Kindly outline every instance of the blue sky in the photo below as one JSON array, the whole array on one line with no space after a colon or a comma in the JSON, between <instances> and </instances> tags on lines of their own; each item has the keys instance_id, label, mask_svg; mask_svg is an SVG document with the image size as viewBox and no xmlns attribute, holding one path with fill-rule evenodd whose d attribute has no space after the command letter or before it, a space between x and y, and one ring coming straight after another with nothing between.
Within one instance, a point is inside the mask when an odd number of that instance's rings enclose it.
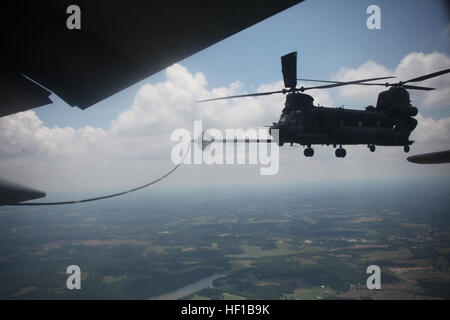
<instances>
[{"instance_id":1,"label":"blue sky","mask_svg":"<svg viewBox=\"0 0 450 320\"><path fill-rule=\"evenodd\" d=\"M246 91L252 92L262 83L271 83L281 79L280 56L293 51L299 51L298 66L298 75L306 78L329 79L343 66L355 68L368 60L372 60L386 67L393 69L405 55L411 52L419 52L430 53L434 51L450 53L450 33L444 34L448 24L448 17L444 1L408 1L404 0L376 1L347 0L343 1L320 0L308 1L302 3L226 39L190 57L179 62L192 73L201 72L206 76L209 88L228 86L231 82L239 80L244 84ZM36 113L46 126L52 126L80 128L86 125L107 128L112 120L122 111L130 107L139 88L145 83L156 83L166 80L162 71L83 111L69 106L57 97L51 96L55 103L37 109ZM366 28L367 7L373 3L381 8L381 30L370 30ZM436 110L428 115L446 116L450 114L447 110ZM335 94L331 91L333 99Z\"/></svg>"}]
</instances>

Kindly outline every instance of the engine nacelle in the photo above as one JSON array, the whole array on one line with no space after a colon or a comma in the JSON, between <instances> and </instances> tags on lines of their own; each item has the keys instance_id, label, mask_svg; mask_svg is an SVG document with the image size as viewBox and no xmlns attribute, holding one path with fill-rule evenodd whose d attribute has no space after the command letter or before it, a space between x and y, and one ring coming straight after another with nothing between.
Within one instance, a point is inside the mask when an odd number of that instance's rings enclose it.
<instances>
[{"instance_id":1,"label":"engine nacelle","mask_svg":"<svg viewBox=\"0 0 450 320\"><path fill-rule=\"evenodd\" d=\"M412 107L408 107L408 115L414 117L412 116L416 116L418 113L418 109L415 107L414 107L410 106Z\"/></svg>"},{"instance_id":2,"label":"engine nacelle","mask_svg":"<svg viewBox=\"0 0 450 320\"><path fill-rule=\"evenodd\" d=\"M392 104L394 105L389 106L384 110L386 110L390 113L396 116L400 116L411 117L415 116L418 114L418 110L416 107L410 106L404 106L397 103Z\"/></svg>"}]
</instances>

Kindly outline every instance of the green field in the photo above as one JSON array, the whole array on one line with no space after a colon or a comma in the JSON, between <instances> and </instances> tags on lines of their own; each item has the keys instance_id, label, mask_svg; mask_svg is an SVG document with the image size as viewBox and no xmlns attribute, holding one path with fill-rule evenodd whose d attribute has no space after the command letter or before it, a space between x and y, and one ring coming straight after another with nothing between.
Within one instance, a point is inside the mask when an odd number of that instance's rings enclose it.
<instances>
[{"instance_id":1,"label":"green field","mask_svg":"<svg viewBox=\"0 0 450 320\"><path fill-rule=\"evenodd\" d=\"M31 208L0 208L0 299L145 299L193 287L177 298L194 299L435 299L450 297L450 200L444 188L411 189L399 188L394 191L386 187L382 190L315 192L308 190L284 190L272 197L251 193L241 194L233 193L198 197L188 196L179 204L171 201L172 195L132 202L126 205L120 202L98 205L76 205L69 207ZM82 271L82 291L66 289L66 267L72 264L79 265ZM374 263L381 268L382 290L370 291L365 286L367 277L366 268ZM221 275L211 283L202 281L213 275Z\"/></svg>"}]
</instances>

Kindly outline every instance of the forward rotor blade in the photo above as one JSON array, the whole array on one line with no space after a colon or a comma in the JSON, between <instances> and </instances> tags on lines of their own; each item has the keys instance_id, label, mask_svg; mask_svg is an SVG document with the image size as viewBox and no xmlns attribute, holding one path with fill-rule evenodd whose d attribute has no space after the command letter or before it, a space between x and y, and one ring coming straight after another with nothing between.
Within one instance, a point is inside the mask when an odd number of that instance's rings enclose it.
<instances>
[{"instance_id":1,"label":"forward rotor blade","mask_svg":"<svg viewBox=\"0 0 450 320\"><path fill-rule=\"evenodd\" d=\"M310 79L306 79L300 78L296 80L303 81L313 82L328 83L336 83L334 84L341 83L345 83L343 82L327 80L322 80Z\"/></svg>"},{"instance_id":2,"label":"forward rotor blade","mask_svg":"<svg viewBox=\"0 0 450 320\"><path fill-rule=\"evenodd\" d=\"M282 71L285 88L295 88L297 81L296 82L297 72L297 52L292 52L290 53L285 55L281 57Z\"/></svg>"},{"instance_id":3,"label":"forward rotor blade","mask_svg":"<svg viewBox=\"0 0 450 320\"><path fill-rule=\"evenodd\" d=\"M285 93L288 91L285 89L283 90L268 92L257 93L238 95L230 96L215 98L208 99L197 101L197 103L205 102L210 101L218 100L229 99L245 97L259 96L275 94L276 93Z\"/></svg>"},{"instance_id":4,"label":"forward rotor blade","mask_svg":"<svg viewBox=\"0 0 450 320\"><path fill-rule=\"evenodd\" d=\"M447 69L432 73L422 76L408 80L403 82L403 84L410 82L414 82L423 81L427 79L435 77L440 75L445 74L450 72L450 68L448 69Z\"/></svg>"}]
</instances>

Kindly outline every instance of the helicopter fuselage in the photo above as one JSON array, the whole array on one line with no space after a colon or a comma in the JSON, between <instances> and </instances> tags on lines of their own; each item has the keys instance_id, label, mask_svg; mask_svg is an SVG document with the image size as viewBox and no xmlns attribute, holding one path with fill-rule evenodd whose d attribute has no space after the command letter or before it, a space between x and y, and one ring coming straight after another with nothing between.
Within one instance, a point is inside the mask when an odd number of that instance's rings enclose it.
<instances>
[{"instance_id":1,"label":"helicopter fuselage","mask_svg":"<svg viewBox=\"0 0 450 320\"><path fill-rule=\"evenodd\" d=\"M279 142L280 146L285 143L298 144L308 146L320 144L325 145L355 145L359 144L387 146L404 146L405 148L414 142L409 140L410 134L417 125L417 121L411 116L404 112L386 111L370 106L363 110L358 110L313 106L313 97L300 93L289 93L279 121L270 127L270 131L278 128Z\"/></svg>"}]
</instances>

